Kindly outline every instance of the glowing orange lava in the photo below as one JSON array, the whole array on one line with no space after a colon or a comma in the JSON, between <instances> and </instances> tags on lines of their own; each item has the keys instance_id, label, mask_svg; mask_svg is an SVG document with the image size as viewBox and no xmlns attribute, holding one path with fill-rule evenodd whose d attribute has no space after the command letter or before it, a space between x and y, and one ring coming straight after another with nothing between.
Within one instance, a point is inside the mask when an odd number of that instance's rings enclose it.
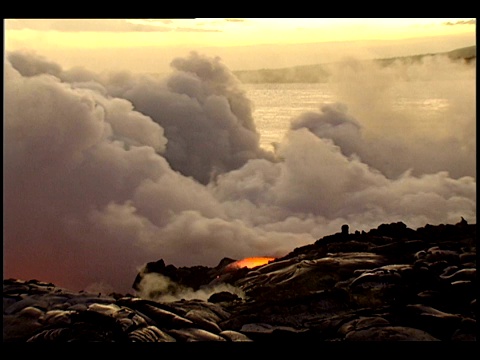
<instances>
[{"instance_id":1,"label":"glowing orange lava","mask_svg":"<svg viewBox=\"0 0 480 360\"><path fill-rule=\"evenodd\" d=\"M238 260L232 263L228 266L231 269L238 269L246 267L247 268L252 268L263 265L267 264L271 261L275 260L275 258L273 257L249 257L239 260Z\"/></svg>"}]
</instances>

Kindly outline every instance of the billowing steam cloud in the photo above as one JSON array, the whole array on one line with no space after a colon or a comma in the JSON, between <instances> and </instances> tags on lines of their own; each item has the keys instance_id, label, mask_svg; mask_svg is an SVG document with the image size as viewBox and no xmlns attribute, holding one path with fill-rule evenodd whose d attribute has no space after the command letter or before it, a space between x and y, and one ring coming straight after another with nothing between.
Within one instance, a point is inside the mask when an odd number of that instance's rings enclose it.
<instances>
[{"instance_id":1,"label":"billowing steam cloud","mask_svg":"<svg viewBox=\"0 0 480 360\"><path fill-rule=\"evenodd\" d=\"M177 284L168 277L157 273L148 273L143 275L142 281L139 285L138 294L143 298L166 302L174 301L183 299L187 300L196 299L207 301L211 295L217 292L226 291L230 292L242 298L245 296L244 292L238 288L226 283L220 283L211 285L207 285L196 290L188 287Z\"/></svg>"},{"instance_id":2,"label":"billowing steam cloud","mask_svg":"<svg viewBox=\"0 0 480 360\"><path fill-rule=\"evenodd\" d=\"M347 222L352 230L367 230L382 223L401 221L414 228L422 225L458 222L462 216L470 222L476 222L476 184L474 170L458 165L464 153L468 165L476 155L469 152L474 144L474 92L469 99L452 98L454 110L458 100L469 108L462 108L453 138L424 137L424 145L408 148L411 143L392 136L381 139L375 131L368 133L377 118L351 96L352 105L328 104L317 113L300 114L274 154L260 148L250 102L238 81L218 58L211 59L195 54L172 61L173 73L165 79L131 73L95 74L80 68L66 70L34 54L10 53L5 63L4 181L4 277L35 278L75 289L83 289L92 284L106 284L117 291L129 293L137 271L144 263L161 259L179 266L203 265L216 266L223 257L281 256L297 247L338 231ZM339 81L339 94L348 95ZM446 150L456 150L459 155L450 155ZM380 114L384 115L387 104L383 104ZM434 154L447 160L429 158ZM417 158L413 152L424 150Z\"/></svg>"},{"instance_id":3,"label":"billowing steam cloud","mask_svg":"<svg viewBox=\"0 0 480 360\"><path fill-rule=\"evenodd\" d=\"M138 110L150 116L164 128L169 142L165 156L173 168L188 176L192 176L203 184L208 183L215 175L241 167L250 159L263 157L273 159L259 145L259 135L256 131L252 115L251 103L239 86L239 82L229 70L217 59L211 59L192 53L189 59L176 58L171 64L175 71L166 82L149 79L142 79L124 91L116 94L133 102Z\"/></svg>"},{"instance_id":4,"label":"billowing steam cloud","mask_svg":"<svg viewBox=\"0 0 480 360\"><path fill-rule=\"evenodd\" d=\"M421 62L404 62L399 60L385 67L374 63L348 60L331 69L331 87L334 91L338 100L349 105L324 106L319 113L309 113L301 114L292 123L293 130L304 126L321 138L331 139L339 146L344 155L356 154L367 164L379 170L389 177L394 178L409 170L416 176L447 170L453 177L476 176L476 148L475 127L476 121L475 76L475 66L466 66L462 61L452 61L447 57L425 57ZM424 107L402 106L402 99L413 98L417 98L417 102L422 103ZM441 109L441 111L421 112L428 107L434 110ZM430 114L442 114L434 117Z\"/></svg>"}]
</instances>

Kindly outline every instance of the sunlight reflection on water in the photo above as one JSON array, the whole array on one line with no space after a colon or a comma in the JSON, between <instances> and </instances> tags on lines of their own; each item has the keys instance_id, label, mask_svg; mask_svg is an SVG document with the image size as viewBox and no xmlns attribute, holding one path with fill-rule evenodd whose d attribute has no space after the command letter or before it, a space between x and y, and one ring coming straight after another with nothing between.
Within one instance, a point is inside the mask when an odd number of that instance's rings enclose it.
<instances>
[{"instance_id":1,"label":"sunlight reflection on water","mask_svg":"<svg viewBox=\"0 0 480 360\"><path fill-rule=\"evenodd\" d=\"M256 124L257 130L261 135L260 145L267 150L273 150L272 143L280 142L289 128L291 119L307 111L318 111L322 105L335 102L335 96L329 85L324 83L314 84L303 84L299 83L287 84L244 84L248 98L252 100L254 107L253 115ZM426 93L419 97L417 93L412 95L400 94L391 108L391 112L400 112L413 109L421 114L423 119L434 121L439 112L447 110L449 106L449 100L434 94Z\"/></svg>"}]
</instances>

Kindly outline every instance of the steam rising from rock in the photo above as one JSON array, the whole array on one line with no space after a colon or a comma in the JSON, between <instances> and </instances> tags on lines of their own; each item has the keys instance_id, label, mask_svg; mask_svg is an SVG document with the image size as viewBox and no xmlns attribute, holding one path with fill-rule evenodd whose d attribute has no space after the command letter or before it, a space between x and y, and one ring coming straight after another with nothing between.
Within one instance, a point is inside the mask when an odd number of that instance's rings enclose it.
<instances>
[{"instance_id":1,"label":"steam rising from rock","mask_svg":"<svg viewBox=\"0 0 480 360\"><path fill-rule=\"evenodd\" d=\"M149 274L144 274L138 291L138 295L143 298L163 302L171 302L184 299L185 300L198 299L207 301L212 294L224 291L229 292L243 298L245 295L242 290L232 285L226 283L222 283L204 287L197 290L177 284L168 277L157 273L147 273Z\"/></svg>"}]
</instances>

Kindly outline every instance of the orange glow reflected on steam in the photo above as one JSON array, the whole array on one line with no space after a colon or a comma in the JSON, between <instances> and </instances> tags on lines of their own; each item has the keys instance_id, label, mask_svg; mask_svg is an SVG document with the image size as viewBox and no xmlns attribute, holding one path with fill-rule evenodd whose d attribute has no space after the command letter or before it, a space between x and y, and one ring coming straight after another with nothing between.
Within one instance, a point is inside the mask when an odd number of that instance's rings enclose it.
<instances>
[{"instance_id":1,"label":"orange glow reflected on steam","mask_svg":"<svg viewBox=\"0 0 480 360\"><path fill-rule=\"evenodd\" d=\"M231 269L238 269L246 267L247 268L252 268L263 265L267 264L271 261L275 260L275 258L273 257L249 257L234 262L227 266Z\"/></svg>"}]
</instances>

